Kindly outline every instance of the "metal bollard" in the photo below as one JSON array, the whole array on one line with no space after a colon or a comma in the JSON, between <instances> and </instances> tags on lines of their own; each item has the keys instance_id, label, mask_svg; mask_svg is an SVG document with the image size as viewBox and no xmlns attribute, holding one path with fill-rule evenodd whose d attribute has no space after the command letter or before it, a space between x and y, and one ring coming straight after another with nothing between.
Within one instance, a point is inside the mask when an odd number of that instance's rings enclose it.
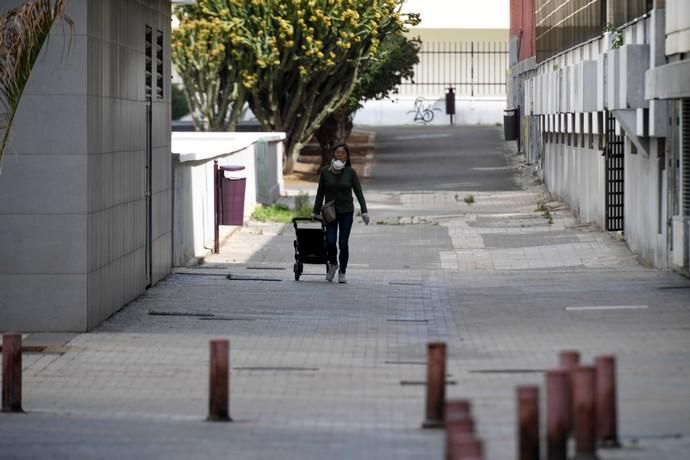
<instances>
[{"instance_id":1,"label":"metal bollard","mask_svg":"<svg viewBox=\"0 0 690 460\"><path fill-rule=\"evenodd\" d=\"M229 340L212 340L210 343L210 367L209 406L209 410L208 421L232 421L229 414Z\"/></svg>"},{"instance_id":2,"label":"metal bollard","mask_svg":"<svg viewBox=\"0 0 690 460\"><path fill-rule=\"evenodd\" d=\"M453 400L448 400L445 405L445 421L447 422L452 419L458 417L460 418L471 417L471 402L466 399L455 399Z\"/></svg>"},{"instance_id":3,"label":"metal bollard","mask_svg":"<svg viewBox=\"0 0 690 460\"><path fill-rule=\"evenodd\" d=\"M483 446L481 440L470 434L459 433L452 436L449 446L450 450L449 460L479 460L483 458Z\"/></svg>"},{"instance_id":4,"label":"metal bollard","mask_svg":"<svg viewBox=\"0 0 690 460\"><path fill-rule=\"evenodd\" d=\"M573 350L564 350L559 353L559 368L571 370L579 366L580 360L580 352Z\"/></svg>"},{"instance_id":5,"label":"metal bollard","mask_svg":"<svg viewBox=\"0 0 690 460\"><path fill-rule=\"evenodd\" d=\"M426 388L426 409L425 420L422 425L423 428L438 428L443 427L444 423L445 389L446 367L446 344L441 342L428 343L427 381Z\"/></svg>"},{"instance_id":6,"label":"metal bollard","mask_svg":"<svg viewBox=\"0 0 690 460\"><path fill-rule=\"evenodd\" d=\"M592 366L581 366L574 370L572 374L572 388L573 392L572 396L573 406L573 430L575 441L576 459L596 459L596 424L595 401L595 368Z\"/></svg>"},{"instance_id":7,"label":"metal bollard","mask_svg":"<svg viewBox=\"0 0 690 460\"><path fill-rule=\"evenodd\" d=\"M539 439L539 390L537 386L519 386L516 391L517 395L518 417L518 438L519 460L539 460L540 456Z\"/></svg>"},{"instance_id":8,"label":"metal bollard","mask_svg":"<svg viewBox=\"0 0 690 460\"><path fill-rule=\"evenodd\" d=\"M2 371L2 412L10 412L19 413L23 412L22 405L22 337L20 334L13 333L9 334L3 334L2 341L3 346L2 353L3 358Z\"/></svg>"},{"instance_id":9,"label":"metal bollard","mask_svg":"<svg viewBox=\"0 0 690 460\"><path fill-rule=\"evenodd\" d=\"M466 413L454 412L446 412L446 420L445 424L446 430L446 452L445 457L447 460L451 460L454 454L454 443L456 444L464 442L468 439L473 438L475 427L473 418Z\"/></svg>"},{"instance_id":10,"label":"metal bollard","mask_svg":"<svg viewBox=\"0 0 690 460\"><path fill-rule=\"evenodd\" d=\"M599 356L595 359L596 371L596 408L597 430L597 439L600 446L610 448L617 448L621 446L618 439L617 416L617 400L615 367L615 357L610 355Z\"/></svg>"},{"instance_id":11,"label":"metal bollard","mask_svg":"<svg viewBox=\"0 0 690 460\"><path fill-rule=\"evenodd\" d=\"M572 371L579 366L580 360L580 352L573 350L564 350L559 353L559 368L565 370ZM567 383L568 389L566 397L566 431L568 437L572 432L572 420L573 416L572 401L572 372L569 372L567 376Z\"/></svg>"},{"instance_id":12,"label":"metal bollard","mask_svg":"<svg viewBox=\"0 0 690 460\"><path fill-rule=\"evenodd\" d=\"M547 460L567 460L567 443L568 437L567 422L570 418L569 408L570 392L568 371L561 369L547 371L545 377L546 383L547 409L546 413L547 419Z\"/></svg>"}]
</instances>

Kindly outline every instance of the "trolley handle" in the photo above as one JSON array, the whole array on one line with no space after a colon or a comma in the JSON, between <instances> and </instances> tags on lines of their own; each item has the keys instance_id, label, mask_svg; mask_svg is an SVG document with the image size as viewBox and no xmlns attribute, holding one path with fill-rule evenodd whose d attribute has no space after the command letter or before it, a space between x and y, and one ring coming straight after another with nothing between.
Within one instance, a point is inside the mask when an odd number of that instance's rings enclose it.
<instances>
[{"instance_id":1,"label":"trolley handle","mask_svg":"<svg viewBox=\"0 0 690 460\"><path fill-rule=\"evenodd\" d=\"M309 217L296 217L292 219L293 225L296 231L298 227L298 222L312 223L316 222L320 222L322 226L324 226L324 222L320 216L316 216L313 220Z\"/></svg>"}]
</instances>

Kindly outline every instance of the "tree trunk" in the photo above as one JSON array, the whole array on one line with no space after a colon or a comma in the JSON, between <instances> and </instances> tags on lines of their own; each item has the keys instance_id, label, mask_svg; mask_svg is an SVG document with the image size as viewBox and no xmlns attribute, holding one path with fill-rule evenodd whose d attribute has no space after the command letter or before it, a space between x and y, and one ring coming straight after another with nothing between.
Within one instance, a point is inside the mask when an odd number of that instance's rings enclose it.
<instances>
[{"instance_id":1,"label":"tree trunk","mask_svg":"<svg viewBox=\"0 0 690 460\"><path fill-rule=\"evenodd\" d=\"M324 166L330 163L333 149L335 145L346 142L352 130L353 125L352 120L352 113L348 113L344 111L337 110L328 116L322 125L317 131L316 136L319 142L321 153L321 165Z\"/></svg>"}]
</instances>

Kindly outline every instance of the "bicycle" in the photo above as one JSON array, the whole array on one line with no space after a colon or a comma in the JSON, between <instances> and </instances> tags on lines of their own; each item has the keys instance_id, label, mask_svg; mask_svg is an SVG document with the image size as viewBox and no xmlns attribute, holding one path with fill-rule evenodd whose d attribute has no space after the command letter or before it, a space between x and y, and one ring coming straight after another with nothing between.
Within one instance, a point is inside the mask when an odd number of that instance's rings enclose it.
<instances>
[{"instance_id":1,"label":"bicycle","mask_svg":"<svg viewBox=\"0 0 690 460\"><path fill-rule=\"evenodd\" d=\"M414 120L415 122L420 121L426 124L431 122L434 118L434 110L441 111L441 110L436 108L432 108L432 104L428 104L424 107L425 97L416 97L414 104L414 110L406 112L409 113L415 113Z\"/></svg>"}]
</instances>

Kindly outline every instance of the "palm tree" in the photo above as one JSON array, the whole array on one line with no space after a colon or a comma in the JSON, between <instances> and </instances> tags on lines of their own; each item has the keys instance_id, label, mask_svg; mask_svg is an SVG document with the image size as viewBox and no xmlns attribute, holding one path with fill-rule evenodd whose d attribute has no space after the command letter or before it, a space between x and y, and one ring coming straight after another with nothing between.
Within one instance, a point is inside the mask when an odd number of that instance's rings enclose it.
<instances>
[{"instance_id":1,"label":"palm tree","mask_svg":"<svg viewBox=\"0 0 690 460\"><path fill-rule=\"evenodd\" d=\"M36 61L52 27L58 20L62 20L69 25L72 32L74 25L73 21L65 15L68 0L27 0L20 6L0 15L0 166L9 138L10 130L22 95Z\"/></svg>"}]
</instances>

